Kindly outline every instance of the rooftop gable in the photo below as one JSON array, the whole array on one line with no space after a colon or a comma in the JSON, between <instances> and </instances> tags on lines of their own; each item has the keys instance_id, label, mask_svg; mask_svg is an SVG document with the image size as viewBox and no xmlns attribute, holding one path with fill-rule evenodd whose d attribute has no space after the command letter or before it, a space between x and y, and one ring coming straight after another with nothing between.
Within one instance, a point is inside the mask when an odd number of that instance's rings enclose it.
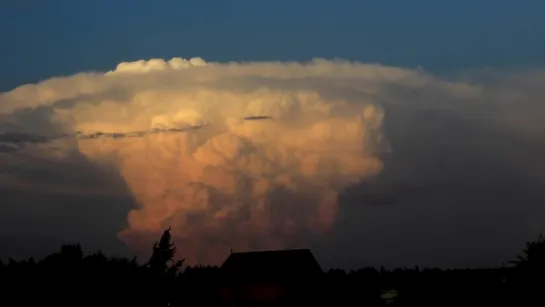
<instances>
[{"instance_id":1,"label":"rooftop gable","mask_svg":"<svg viewBox=\"0 0 545 307\"><path fill-rule=\"evenodd\" d=\"M290 277L315 275L322 273L322 269L309 249L294 249L290 250L283 250L235 253L231 253L222 266L222 270L226 273L241 276L280 277Z\"/></svg>"}]
</instances>

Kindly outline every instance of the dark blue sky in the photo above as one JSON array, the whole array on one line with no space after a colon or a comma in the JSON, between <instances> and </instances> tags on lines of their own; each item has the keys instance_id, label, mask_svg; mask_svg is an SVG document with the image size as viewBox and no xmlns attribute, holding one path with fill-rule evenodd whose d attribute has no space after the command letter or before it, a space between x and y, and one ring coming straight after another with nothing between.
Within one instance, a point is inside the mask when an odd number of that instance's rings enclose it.
<instances>
[{"instance_id":1,"label":"dark blue sky","mask_svg":"<svg viewBox=\"0 0 545 307\"><path fill-rule=\"evenodd\" d=\"M411 67L419 65L432 72L445 73L484 67L513 67L544 66L545 62L545 1L475 0L443 1L429 0L398 1L327 0L278 0L272 1L228 0L96 0L92 1L78 0L10 0L2 2L0 13L1 61L0 68L0 90L5 91L22 84L41 80L56 75L66 75L81 71L110 69L120 62L154 57L169 58L175 56L187 57L200 56L209 61L286 60L308 60L314 57L338 58Z\"/></svg>"}]
</instances>

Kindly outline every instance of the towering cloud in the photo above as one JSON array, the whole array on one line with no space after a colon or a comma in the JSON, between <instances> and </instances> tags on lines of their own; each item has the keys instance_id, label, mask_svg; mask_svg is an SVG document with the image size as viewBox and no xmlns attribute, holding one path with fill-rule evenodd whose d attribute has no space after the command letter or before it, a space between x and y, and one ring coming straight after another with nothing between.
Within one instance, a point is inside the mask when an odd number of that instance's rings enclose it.
<instances>
[{"instance_id":1,"label":"towering cloud","mask_svg":"<svg viewBox=\"0 0 545 307\"><path fill-rule=\"evenodd\" d=\"M280 248L305 244L300 239L303 234L318 234L329 231L336 218L339 194L346 188L381 172L382 163L378 155L385 145L381 132L383 110L368 99L346 99L342 87L369 82L364 90L372 91L377 77L386 80L403 78L411 72L349 63L318 60L307 64L285 63L207 63L200 59L185 60L176 58L169 61L153 60L119 64L116 70L103 74L84 74L48 80L36 85L27 85L1 95L0 111L6 116L24 108L44 106L54 111L49 114L50 127L40 127L40 131L61 132L63 137L75 140L76 149L97 164L115 168L126 182L139 207L128 213L128 227L118 235L133 249L147 251L152 240L169 225L189 262L216 263L224 258L229 249L244 250Z\"/></svg>"},{"instance_id":2,"label":"towering cloud","mask_svg":"<svg viewBox=\"0 0 545 307\"><path fill-rule=\"evenodd\" d=\"M498 254L489 248L478 251L505 260L542 221L544 195L536 189L545 182L542 158L545 149L542 95L544 72L486 72L449 80L421 71L349 62L317 59L307 63L275 62L207 63L202 58L123 62L107 73L82 73L22 86L0 95L0 193L11 193L0 208L3 230L14 219L11 230L28 227L58 214L49 211L80 205L85 229L113 225L112 217L127 213L126 226L117 236L143 257L164 228L171 226L180 251L191 263L219 263L230 250L249 250L304 246L317 236L326 233L333 237L327 245L355 258L370 259L375 251L378 265L388 262L388 255L397 255L389 262L399 264L400 252L408 265L427 261L423 255L411 262L416 249L441 246L453 263L465 263L466 254L456 254L465 249L442 238L463 236L463 244L473 244L476 251L496 235ZM509 231L497 221L519 225L519 239L510 236L511 252L504 247ZM361 251L354 247L353 236L365 247L385 239L389 243ZM417 234L422 246L406 245L408 234ZM26 211L19 207L26 203L35 216L21 222ZM491 220L499 226L484 233L482 222ZM466 217L453 227L453 215ZM88 230L109 235L114 230ZM112 214L97 220L94 215ZM127 210L131 198L135 208Z\"/></svg>"}]
</instances>

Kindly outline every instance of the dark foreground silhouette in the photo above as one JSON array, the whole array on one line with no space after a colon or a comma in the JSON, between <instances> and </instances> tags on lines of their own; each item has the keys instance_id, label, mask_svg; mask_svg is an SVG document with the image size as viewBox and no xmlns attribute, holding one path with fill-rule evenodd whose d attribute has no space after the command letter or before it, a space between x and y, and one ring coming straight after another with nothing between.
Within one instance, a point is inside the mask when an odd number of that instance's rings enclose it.
<instances>
[{"instance_id":1,"label":"dark foreground silhouette","mask_svg":"<svg viewBox=\"0 0 545 307\"><path fill-rule=\"evenodd\" d=\"M146 265L137 264L136 259L109 258L100 253L85 255L80 245L64 245L59 252L53 254L40 261L32 260L0 262L0 306L153 306L376 306L465 306L469 305L486 306L506 305L511 306L545 306L545 240L540 236L538 240L528 242L520 257L509 266L491 269L440 270L436 269L403 268L387 271L383 269L365 268L351 272L335 269L323 273L309 250L232 254L222 267L187 267L182 271L183 260L174 261L176 251L168 229L153 248L153 255Z\"/></svg>"}]
</instances>

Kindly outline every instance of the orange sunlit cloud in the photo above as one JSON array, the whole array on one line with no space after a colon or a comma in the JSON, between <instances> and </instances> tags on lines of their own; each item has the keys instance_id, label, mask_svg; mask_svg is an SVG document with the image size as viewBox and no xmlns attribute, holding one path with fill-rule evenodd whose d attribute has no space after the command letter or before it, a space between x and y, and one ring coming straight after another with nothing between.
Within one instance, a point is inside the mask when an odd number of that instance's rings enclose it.
<instances>
[{"instance_id":1,"label":"orange sunlit cloud","mask_svg":"<svg viewBox=\"0 0 545 307\"><path fill-rule=\"evenodd\" d=\"M430 81L429 76L408 70L348 62L317 60L307 64L289 63L207 63L201 59L182 60L177 58L170 61L154 60L120 64L116 69L105 74L91 73L47 80L36 85L25 85L0 96L0 114L8 114L22 108L48 105L55 109L50 121L68 134L120 133L119 138L79 138L75 143L76 149L97 165L114 168L126 183L138 207L127 214L128 226L118 236L133 249L145 253L163 229L170 227L183 255L191 263L219 263L230 249L240 250L280 248L305 244L297 239L300 233L320 234L330 230L336 220L339 193L362 180L379 174L383 166L379 154L387 145L382 134L383 109L369 97L381 90L381 86L393 82L417 87ZM440 85L461 95L473 95L478 89L445 83ZM129 137L135 131L162 132ZM357 98L344 92L359 91Z\"/></svg>"}]
</instances>

